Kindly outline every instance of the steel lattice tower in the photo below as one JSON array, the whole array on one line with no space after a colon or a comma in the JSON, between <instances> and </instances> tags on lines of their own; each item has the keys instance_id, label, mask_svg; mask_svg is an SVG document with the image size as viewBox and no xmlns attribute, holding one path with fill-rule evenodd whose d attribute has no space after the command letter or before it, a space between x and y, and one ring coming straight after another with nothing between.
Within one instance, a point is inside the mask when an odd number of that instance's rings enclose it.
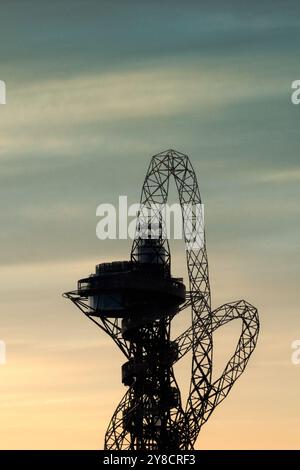
<instances>
[{"instance_id":1,"label":"steel lattice tower","mask_svg":"<svg viewBox=\"0 0 300 470\"><path fill-rule=\"evenodd\" d=\"M130 261L104 263L97 266L95 274L78 281L78 290L64 294L87 316L111 337L128 359L122 367L122 381L128 389L115 411L108 427L105 438L105 449L126 450L191 450L203 425L216 407L228 394L234 383L244 370L255 347L259 330L259 320L256 308L243 300L226 304L212 311L203 218L197 212L201 206L201 199L195 173L188 156L173 150L168 150L152 157L142 189L140 210L138 215L136 236L133 242ZM170 260L170 251L161 209L168 199L170 177L174 178L182 211L189 283L189 290L186 290L182 279L171 277ZM235 319L242 319L242 330L235 352L228 362L220 378L212 382L212 366L213 334L216 329ZM180 391L174 375L173 365L192 350L192 370L188 400L183 407ZM171 340L171 322L174 316L187 308L191 308L191 326L175 340ZM191 235L196 231L201 232L201 243L191 243ZM153 227L156 231L155 237L151 236Z\"/></svg>"}]
</instances>

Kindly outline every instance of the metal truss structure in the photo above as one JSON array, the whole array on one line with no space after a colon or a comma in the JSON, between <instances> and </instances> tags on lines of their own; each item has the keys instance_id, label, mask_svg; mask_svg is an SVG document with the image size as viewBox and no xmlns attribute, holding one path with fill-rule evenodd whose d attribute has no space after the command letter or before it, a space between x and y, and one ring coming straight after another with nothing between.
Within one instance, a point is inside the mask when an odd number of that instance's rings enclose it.
<instances>
[{"instance_id":1,"label":"metal truss structure","mask_svg":"<svg viewBox=\"0 0 300 470\"><path fill-rule=\"evenodd\" d=\"M189 288L186 292L185 301L173 311L158 315L154 308L153 314L137 315L134 311L125 318L97 315L98 306L91 305L90 296L79 290L64 294L87 316L111 337L127 358L122 370L124 383L128 389L115 411L108 427L105 438L105 449L126 450L192 450L201 428L219 403L225 399L237 379L243 372L256 345L259 329L259 320L256 308L243 300L226 304L212 311L207 257L201 199L196 176L188 156L172 149L152 157L142 189L140 211L138 216L136 237L133 242L130 265L133 270L141 261L140 253L145 244L145 229L150 240L153 227L156 231L156 241L151 246L151 263L162 265L166 276L169 280L171 258L164 219L161 212L168 199L170 178L174 178L182 210ZM240 318L242 329L236 349L219 378L212 381L213 332L227 323ZM174 365L190 351L192 352L192 368L188 398L185 407L182 403L180 391L173 370ZM174 316L187 308L191 308L191 326L176 339L171 340L171 323Z\"/></svg>"}]
</instances>

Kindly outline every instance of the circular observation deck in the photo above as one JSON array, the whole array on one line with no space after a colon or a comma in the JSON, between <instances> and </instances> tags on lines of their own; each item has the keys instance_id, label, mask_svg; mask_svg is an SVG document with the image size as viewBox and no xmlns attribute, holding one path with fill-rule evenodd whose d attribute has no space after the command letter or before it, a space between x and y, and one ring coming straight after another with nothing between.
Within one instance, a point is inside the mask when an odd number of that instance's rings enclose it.
<instances>
[{"instance_id":1,"label":"circular observation deck","mask_svg":"<svg viewBox=\"0 0 300 470\"><path fill-rule=\"evenodd\" d=\"M133 263L129 261L117 261L119 262L105 263L96 266L96 272L89 277L79 280L77 293L80 297L89 299L90 311L91 316L119 318L124 318L134 316L137 314L149 315L157 317L175 313L180 305L184 302L186 293L185 286L181 278L173 278L165 270L162 264Z\"/></svg>"}]
</instances>

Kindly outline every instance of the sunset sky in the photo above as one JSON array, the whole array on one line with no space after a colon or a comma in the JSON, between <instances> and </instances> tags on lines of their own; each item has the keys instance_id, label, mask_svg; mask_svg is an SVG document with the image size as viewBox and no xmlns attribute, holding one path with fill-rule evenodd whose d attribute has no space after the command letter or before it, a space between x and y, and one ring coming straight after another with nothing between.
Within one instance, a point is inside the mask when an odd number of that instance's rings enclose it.
<instances>
[{"instance_id":1,"label":"sunset sky","mask_svg":"<svg viewBox=\"0 0 300 470\"><path fill-rule=\"evenodd\" d=\"M127 195L130 202L138 202L141 187L151 155L172 147L189 155L196 171L204 205L213 307L244 297L259 309L261 324L260 340L246 371L203 428L197 442L197 449L299 449L300 389L300 367L291 363L291 342L300 338L299 304L300 250L300 141L299 136L300 106L291 105L291 83L299 78L300 8L299 1L148 1L40 1L2 0L0 8L0 77L7 85L7 105L0 105L0 319L0 339L7 344L7 363L0 366L0 449L102 449L105 429L125 389L121 383L121 365L125 360L114 344L60 294L75 288L77 279L91 273L98 262L129 258L131 241L99 241L96 237L96 207L103 202L116 204L120 195ZM240 331L240 324L228 326L216 333L216 377L233 351ZM183 247L176 242L172 254L173 274L185 274ZM186 391L191 367L188 357L177 369L179 381ZM176 331L181 332L190 317L187 310L176 319Z\"/></svg>"}]
</instances>

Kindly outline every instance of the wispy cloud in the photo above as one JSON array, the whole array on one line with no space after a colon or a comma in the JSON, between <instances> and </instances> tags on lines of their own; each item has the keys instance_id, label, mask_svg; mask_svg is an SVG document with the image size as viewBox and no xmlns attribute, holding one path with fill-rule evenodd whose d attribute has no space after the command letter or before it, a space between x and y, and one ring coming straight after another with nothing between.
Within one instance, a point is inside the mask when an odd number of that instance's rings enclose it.
<instances>
[{"instance_id":1,"label":"wispy cloud","mask_svg":"<svg viewBox=\"0 0 300 470\"><path fill-rule=\"evenodd\" d=\"M300 181L300 168L298 167L296 168L292 168L287 170L271 171L262 175L258 176L257 179L259 182L266 183L289 183L296 182Z\"/></svg>"},{"instance_id":2,"label":"wispy cloud","mask_svg":"<svg viewBox=\"0 0 300 470\"><path fill-rule=\"evenodd\" d=\"M3 122L0 129L0 158L6 160L16 154L40 153L40 159L45 153L70 155L91 147L95 149L108 144L108 136L103 134L101 127L104 123L172 116L196 112L203 116L239 102L282 93L279 79L271 75L268 81L257 77L250 77L242 73L238 74L221 65L211 65L205 69L196 65L191 60L185 62L184 69L176 64L160 65L154 67L144 66L141 70L127 71L122 70L114 72L80 76L68 79L51 79L38 82L22 84L11 90L12 97L3 114ZM93 124L99 126L94 129ZM81 131L77 132L80 125Z\"/></svg>"}]
</instances>

